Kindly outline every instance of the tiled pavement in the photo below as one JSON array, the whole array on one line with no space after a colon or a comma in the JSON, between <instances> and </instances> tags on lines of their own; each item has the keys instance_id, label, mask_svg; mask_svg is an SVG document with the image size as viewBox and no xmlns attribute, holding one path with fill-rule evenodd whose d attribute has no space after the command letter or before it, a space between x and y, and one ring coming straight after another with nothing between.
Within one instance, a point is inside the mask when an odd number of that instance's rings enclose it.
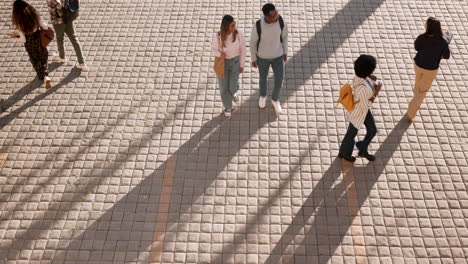
<instances>
[{"instance_id":1,"label":"tiled pavement","mask_svg":"<svg viewBox=\"0 0 468 264\"><path fill-rule=\"evenodd\" d=\"M239 28L249 37L252 23L260 16L262 2L241 0L227 1L201 0L85 0L76 26L91 71L81 73L73 68L74 57L70 43L66 41L70 62L66 65L51 64L54 85L49 91L38 85L23 47L5 38L0 39L0 97L6 100L7 111L0 115L0 263L378 263L468 263L468 136L468 69L468 2L463 0L422 1L418 0L288 0L275 2L290 26L290 59L286 67L287 77L281 98L286 112L277 119L270 104L264 111L257 108L258 73L248 66L241 80L241 106L229 120L221 115L221 104L209 56L210 39L224 13L237 17ZM352 166L335 158L346 127L343 111L332 109L340 84L352 77L352 61L361 53L374 54L378 59L377 74L386 84L373 109L379 133L370 148L379 157L373 164L360 159ZM444 27L456 36L451 46L453 55L442 67L415 124L409 125L400 120L411 96L414 77L412 62L414 38L422 32L424 20L431 15L442 18ZM9 30L11 1L0 2L0 32ZM46 16L45 1L31 0L33 4Z\"/></svg>"}]
</instances>

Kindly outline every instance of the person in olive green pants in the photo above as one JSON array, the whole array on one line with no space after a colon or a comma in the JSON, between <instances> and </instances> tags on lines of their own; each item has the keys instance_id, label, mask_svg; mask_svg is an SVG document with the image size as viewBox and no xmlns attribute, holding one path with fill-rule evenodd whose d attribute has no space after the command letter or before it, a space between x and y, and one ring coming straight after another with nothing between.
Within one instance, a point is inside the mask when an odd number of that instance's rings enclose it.
<instances>
[{"instance_id":1,"label":"person in olive green pants","mask_svg":"<svg viewBox=\"0 0 468 264\"><path fill-rule=\"evenodd\" d=\"M66 61L65 57L64 42L64 35L66 34L71 42L74 48L78 61L77 68L83 70L89 70L84 60L80 43L75 33L74 26L74 21L78 15L78 11L72 16L64 14L66 13L65 0L47 0L52 23L56 34L59 56L54 56L52 61L56 61L64 63Z\"/></svg>"}]
</instances>

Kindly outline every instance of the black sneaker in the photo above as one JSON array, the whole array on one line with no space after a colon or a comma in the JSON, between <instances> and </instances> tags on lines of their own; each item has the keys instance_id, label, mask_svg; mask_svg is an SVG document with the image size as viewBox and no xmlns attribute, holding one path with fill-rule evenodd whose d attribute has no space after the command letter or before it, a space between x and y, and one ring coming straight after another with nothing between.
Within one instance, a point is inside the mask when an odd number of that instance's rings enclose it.
<instances>
[{"instance_id":1,"label":"black sneaker","mask_svg":"<svg viewBox=\"0 0 468 264\"><path fill-rule=\"evenodd\" d=\"M358 155L359 157L363 157L370 161L375 161L376 157L375 159L375 156L368 153L366 153L359 151Z\"/></svg>"},{"instance_id":2,"label":"black sneaker","mask_svg":"<svg viewBox=\"0 0 468 264\"><path fill-rule=\"evenodd\" d=\"M339 158L344 159L350 162L355 162L356 160L356 158L352 156L347 157L341 154L338 154L338 156Z\"/></svg>"}]
</instances>

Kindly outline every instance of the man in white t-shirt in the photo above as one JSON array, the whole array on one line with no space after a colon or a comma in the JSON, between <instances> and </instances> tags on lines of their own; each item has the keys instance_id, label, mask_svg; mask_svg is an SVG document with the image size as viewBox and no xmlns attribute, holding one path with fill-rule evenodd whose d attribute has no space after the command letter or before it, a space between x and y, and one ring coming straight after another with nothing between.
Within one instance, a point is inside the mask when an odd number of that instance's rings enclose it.
<instances>
[{"instance_id":1,"label":"man in white t-shirt","mask_svg":"<svg viewBox=\"0 0 468 264\"><path fill-rule=\"evenodd\" d=\"M287 60L288 42L288 28L282 17L281 17L273 4L269 3L264 5L262 9L264 15L253 26L250 42L250 46L252 61L252 66L259 69L260 81L260 90L259 107L263 109L266 105L267 87L267 78L270 66L272 67L274 75L274 87L272 95L272 103L278 115L282 110L279 100L280 93L284 77L284 65Z\"/></svg>"}]
</instances>

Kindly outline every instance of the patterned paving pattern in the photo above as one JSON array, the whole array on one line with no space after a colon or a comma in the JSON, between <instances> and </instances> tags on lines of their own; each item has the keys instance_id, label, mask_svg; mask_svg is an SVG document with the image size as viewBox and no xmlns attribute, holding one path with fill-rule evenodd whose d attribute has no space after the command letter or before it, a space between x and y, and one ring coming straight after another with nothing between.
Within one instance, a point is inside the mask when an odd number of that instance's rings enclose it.
<instances>
[{"instance_id":1,"label":"patterned paving pattern","mask_svg":"<svg viewBox=\"0 0 468 264\"><path fill-rule=\"evenodd\" d=\"M241 105L229 120L221 115L221 104L210 57L210 42L223 14L229 13L238 19L238 27L249 37L253 22L260 17L261 1L174 0L170 1L88 0L82 1L81 14L76 26L90 71L81 73L72 67L76 59L69 41L65 49L71 61L66 65L50 64L54 87L47 90L37 82L23 47L4 37L0 41L0 97L6 100L7 111L0 115L0 263L386 263L468 263L468 98L468 29L468 2L461 0L417 1L409 0L297 0L275 1L290 26L290 50L281 102L286 113L277 119L270 102L265 110L258 110L258 72L248 66L241 80ZM335 158L346 127L343 110L332 110L340 84L353 77L352 61L361 53L374 54L378 59L377 75L386 83L373 109L379 134L370 147L379 159L372 164L360 159L351 167ZM415 124L409 125L400 120L412 95L414 75L412 62L414 38L423 31L423 24L428 15L442 18L444 28L456 35L451 45L453 56L442 67ZM11 0L0 2L0 32L10 31ZM45 1L30 0L45 15ZM57 51L54 43L49 50Z\"/></svg>"}]
</instances>

